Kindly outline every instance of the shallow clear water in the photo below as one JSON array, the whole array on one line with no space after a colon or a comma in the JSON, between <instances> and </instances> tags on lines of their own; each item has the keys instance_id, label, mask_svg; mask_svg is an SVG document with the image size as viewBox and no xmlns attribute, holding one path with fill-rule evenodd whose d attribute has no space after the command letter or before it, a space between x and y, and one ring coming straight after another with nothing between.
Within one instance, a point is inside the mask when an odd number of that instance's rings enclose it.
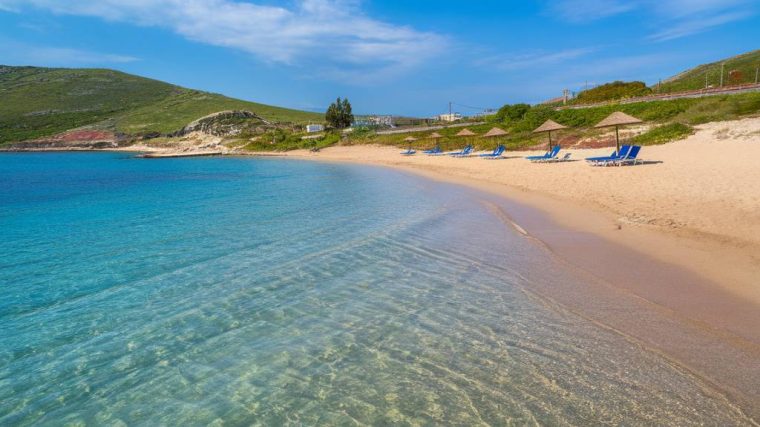
<instances>
[{"instance_id":1,"label":"shallow clear water","mask_svg":"<svg viewBox=\"0 0 760 427\"><path fill-rule=\"evenodd\" d=\"M64 424L111 425L282 425L421 424L471 425L534 424L733 425L747 422L736 408L694 377L634 343L541 300L529 292L532 280L561 284L578 279L538 246L501 223L476 193L383 169L285 160L234 158L143 160L116 153L0 154L0 425Z\"/></svg>"}]
</instances>

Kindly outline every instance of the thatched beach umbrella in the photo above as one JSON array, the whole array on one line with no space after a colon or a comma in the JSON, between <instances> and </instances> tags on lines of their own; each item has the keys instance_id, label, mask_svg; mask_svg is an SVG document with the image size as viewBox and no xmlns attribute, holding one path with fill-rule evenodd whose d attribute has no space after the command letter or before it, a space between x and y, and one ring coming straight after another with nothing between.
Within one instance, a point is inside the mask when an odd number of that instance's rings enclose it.
<instances>
[{"instance_id":1,"label":"thatched beach umbrella","mask_svg":"<svg viewBox=\"0 0 760 427\"><path fill-rule=\"evenodd\" d=\"M558 123L553 121L554 120L549 119L540 126L533 131L533 133L541 133L545 132L548 133L549 139L549 150L551 151L553 147L551 136L551 132L567 128L567 127Z\"/></svg>"},{"instance_id":2,"label":"thatched beach umbrella","mask_svg":"<svg viewBox=\"0 0 760 427\"><path fill-rule=\"evenodd\" d=\"M461 137L465 137L465 138L469 137L476 136L476 134L468 129L466 128L456 134L456 136Z\"/></svg>"},{"instance_id":3,"label":"thatched beach umbrella","mask_svg":"<svg viewBox=\"0 0 760 427\"><path fill-rule=\"evenodd\" d=\"M475 136L477 135L468 129L466 128L456 134L456 136L463 137L470 137Z\"/></svg>"},{"instance_id":4,"label":"thatched beach umbrella","mask_svg":"<svg viewBox=\"0 0 760 427\"><path fill-rule=\"evenodd\" d=\"M443 136L437 132L433 132L427 137L434 140L436 149L441 149L439 148L440 146L438 140L444 137Z\"/></svg>"},{"instance_id":5,"label":"thatched beach umbrella","mask_svg":"<svg viewBox=\"0 0 760 427\"><path fill-rule=\"evenodd\" d=\"M495 127L494 127L485 134L484 133L483 137L488 138L495 138L503 136L508 134L507 132L499 128Z\"/></svg>"},{"instance_id":6,"label":"thatched beach umbrella","mask_svg":"<svg viewBox=\"0 0 760 427\"><path fill-rule=\"evenodd\" d=\"M433 151L437 150L440 151L440 146L438 140L444 136L442 135L437 132L434 132L429 135L428 134L428 138L433 139L433 140L435 144L434 148L432 149Z\"/></svg>"},{"instance_id":7,"label":"thatched beach umbrella","mask_svg":"<svg viewBox=\"0 0 760 427\"><path fill-rule=\"evenodd\" d=\"M616 134L616 143L617 151L620 152L619 131L619 126L642 123L642 120L639 119L618 111L613 113L603 120L596 125L595 128L611 127L614 126Z\"/></svg>"},{"instance_id":8,"label":"thatched beach umbrella","mask_svg":"<svg viewBox=\"0 0 760 427\"><path fill-rule=\"evenodd\" d=\"M403 140L408 143L409 147L409 151L411 151L413 141L414 143L418 139L411 136L408 136L408 137Z\"/></svg>"}]
</instances>

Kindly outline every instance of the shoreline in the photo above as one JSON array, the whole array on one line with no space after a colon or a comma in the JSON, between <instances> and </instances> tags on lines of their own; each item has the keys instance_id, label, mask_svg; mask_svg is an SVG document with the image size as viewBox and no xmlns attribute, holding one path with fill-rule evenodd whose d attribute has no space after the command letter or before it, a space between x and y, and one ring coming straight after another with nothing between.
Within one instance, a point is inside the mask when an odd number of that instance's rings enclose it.
<instances>
[{"instance_id":1,"label":"shoreline","mask_svg":"<svg viewBox=\"0 0 760 427\"><path fill-rule=\"evenodd\" d=\"M301 160L359 164L390 168L450 185L464 186L500 200L505 225L536 241L569 267L603 283L572 291L549 286L536 286L536 297L558 305L605 328L610 329L658 354L703 380L738 403L755 422L760 416L760 368L755 361L760 359L760 304L752 288L758 269L752 257L730 244L634 226L622 227L611 213L494 182L480 181L445 171L357 159L336 158L328 156L297 153L284 156Z\"/></svg>"},{"instance_id":2,"label":"shoreline","mask_svg":"<svg viewBox=\"0 0 760 427\"><path fill-rule=\"evenodd\" d=\"M604 210L520 188L514 188L502 183L478 180L459 175L454 171L416 167L412 164L390 164L359 159L350 159L297 153L281 157L303 160L359 164L391 168L447 184L465 186L528 209L521 212L517 207L517 219L512 221L543 242L556 255L571 260L571 264L587 269L600 266L598 260L589 260L585 266L583 254L579 254L563 234L570 231L595 237L598 244L625 248L645 258L674 266L697 276L722 292L743 300L760 310L760 287L756 286L756 277L760 277L760 264L743 249L728 243L690 235L683 235L660 228L621 224L615 214ZM753 328L751 331L760 345L760 328ZM546 218L537 219L536 214ZM482 159L471 159L478 162Z\"/></svg>"},{"instance_id":3,"label":"shoreline","mask_svg":"<svg viewBox=\"0 0 760 427\"><path fill-rule=\"evenodd\" d=\"M493 204L506 225L541 245L570 268L589 276L589 285L583 288L563 289L539 283L530 292L550 305L556 304L604 328L609 329L654 352L701 379L708 385L736 402L755 423L760 419L760 368L755 361L760 359L760 296L753 279L760 276L756 253L728 239L723 240L675 229L622 222L616 213L588 203L582 203L498 180L473 177L470 169L488 165L506 170L526 160L514 158L493 162L480 159L456 159L438 158L431 163L403 157L395 147L358 146L327 148L316 154L303 151L284 153L228 153L224 155L247 157L276 157L335 163L348 163L390 168L450 185L466 186L484 194L484 202ZM529 165L548 175L559 165ZM91 150L93 151L142 152L133 146L130 150ZM582 150L583 156L606 150ZM597 173L616 172L601 170L581 164ZM647 173L649 167L627 168Z\"/></svg>"},{"instance_id":4,"label":"shoreline","mask_svg":"<svg viewBox=\"0 0 760 427\"><path fill-rule=\"evenodd\" d=\"M695 242L685 243L685 238L640 227L619 227L613 215L523 189L515 189L497 182L474 179L448 169L437 170L412 164L396 164L331 155L329 149L316 154L298 152L276 157L335 163L349 163L391 168L446 184L470 187L483 195L477 197L494 210L505 226L512 227L526 238L534 240L571 269L590 278L585 287L565 288L545 283L533 284L528 291L548 305L557 305L656 353L699 378L712 390L730 398L755 422L760 416L760 368L755 362L760 356L760 314L756 301L746 298L736 289L682 265L702 261L697 255L705 255L716 263L715 252L705 251L704 246L694 247ZM359 149L389 151L398 156L396 148L358 147ZM478 165L490 162L479 159L456 159ZM738 268L735 259L731 266L720 264L723 269ZM726 244L713 250L726 251ZM344 152L355 147L338 147ZM131 150L92 150L122 152Z\"/></svg>"},{"instance_id":5,"label":"shoreline","mask_svg":"<svg viewBox=\"0 0 760 427\"><path fill-rule=\"evenodd\" d=\"M756 277L760 277L760 266L755 248L743 247L720 237L702 236L689 231L669 230L661 227L622 222L616 214L598 207L521 188L516 188L499 182L479 180L459 175L455 171L422 167L411 164L391 164L361 159L350 159L304 154L283 154L283 158L295 158L303 160L354 163L393 168L435 180L465 186L509 199L546 213L561 226L594 234L610 242L630 248L663 261L670 262L715 282L735 294L750 299L760 307L760 288L754 286Z\"/></svg>"},{"instance_id":6,"label":"shoreline","mask_svg":"<svg viewBox=\"0 0 760 427\"><path fill-rule=\"evenodd\" d=\"M737 216L725 220L741 223L732 234L722 234L683 225L672 225L673 219L662 217L647 218L647 213L634 212L633 215L617 211L597 200L573 197L543 190L540 184L533 186L508 181L531 166L535 176L545 175L555 181L562 181L555 176L556 168L567 168L569 164L531 164L522 158L536 152L510 152L505 160L489 161L475 158L467 159L444 159L439 157L420 160L399 155L398 148L381 146L357 146L328 148L316 154L302 151L282 153L280 157L310 160L355 163L389 167L444 182L466 186L519 202L546 213L561 226L594 234L606 240L638 251L645 255L680 266L712 281L734 294L752 301L760 307L760 286L756 286L756 277L760 277L760 234L753 233L760 225L760 216L749 218ZM621 169L648 170L649 166L617 168L593 168L579 162L575 163L600 175L596 183L585 181L584 185L591 187L608 178L621 179L610 175ZM575 155L592 156L606 153L606 149L574 150ZM611 199L627 210L626 201L613 194ZM652 204L667 204L669 200L653 200ZM697 212L695 216L703 215L708 218L712 212ZM760 203L760 194L755 196L754 203ZM504 176L494 176L494 172L504 172ZM562 170L564 176L574 171ZM511 170L515 164L521 170ZM500 164L502 171L493 164ZM632 179L642 178L628 175ZM613 183L604 187L615 187ZM684 146L675 150L688 149ZM644 219L635 218L640 214ZM756 148L760 154L760 144Z\"/></svg>"}]
</instances>

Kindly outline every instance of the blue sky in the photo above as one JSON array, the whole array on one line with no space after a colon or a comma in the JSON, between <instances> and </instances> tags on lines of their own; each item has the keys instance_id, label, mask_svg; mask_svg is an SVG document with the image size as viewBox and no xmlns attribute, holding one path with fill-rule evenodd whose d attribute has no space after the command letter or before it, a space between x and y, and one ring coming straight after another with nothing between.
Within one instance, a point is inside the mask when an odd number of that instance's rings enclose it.
<instances>
[{"instance_id":1,"label":"blue sky","mask_svg":"<svg viewBox=\"0 0 760 427\"><path fill-rule=\"evenodd\" d=\"M559 0L553 1L339 0L0 0L0 64L113 68L190 87L269 104L322 112L336 96L348 96L357 113L387 113L425 116L444 112L450 100L461 113L475 113L475 108L498 107L506 103L535 102L560 95L563 88L579 91L584 85L619 80L643 80L650 84L697 64L760 48L760 4L755 0Z\"/></svg>"}]
</instances>

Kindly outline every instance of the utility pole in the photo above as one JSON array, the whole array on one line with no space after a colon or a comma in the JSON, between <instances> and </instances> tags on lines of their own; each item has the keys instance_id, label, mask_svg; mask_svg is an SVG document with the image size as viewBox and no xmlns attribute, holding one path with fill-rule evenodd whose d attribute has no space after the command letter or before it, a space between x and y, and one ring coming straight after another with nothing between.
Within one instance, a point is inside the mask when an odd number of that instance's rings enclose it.
<instances>
[{"instance_id":1,"label":"utility pole","mask_svg":"<svg viewBox=\"0 0 760 427\"><path fill-rule=\"evenodd\" d=\"M452 110L452 103L453 102L449 101L449 112L448 121L453 121Z\"/></svg>"},{"instance_id":2,"label":"utility pole","mask_svg":"<svg viewBox=\"0 0 760 427\"><path fill-rule=\"evenodd\" d=\"M760 74L760 66L759 64L756 68L755 83L756 84L758 84L758 78Z\"/></svg>"},{"instance_id":3,"label":"utility pole","mask_svg":"<svg viewBox=\"0 0 760 427\"><path fill-rule=\"evenodd\" d=\"M705 89L709 88L708 87L708 72L706 69L705 74Z\"/></svg>"},{"instance_id":4,"label":"utility pole","mask_svg":"<svg viewBox=\"0 0 760 427\"><path fill-rule=\"evenodd\" d=\"M725 63L721 63L720 83L720 85L721 89L723 87L724 73L724 69Z\"/></svg>"}]
</instances>

